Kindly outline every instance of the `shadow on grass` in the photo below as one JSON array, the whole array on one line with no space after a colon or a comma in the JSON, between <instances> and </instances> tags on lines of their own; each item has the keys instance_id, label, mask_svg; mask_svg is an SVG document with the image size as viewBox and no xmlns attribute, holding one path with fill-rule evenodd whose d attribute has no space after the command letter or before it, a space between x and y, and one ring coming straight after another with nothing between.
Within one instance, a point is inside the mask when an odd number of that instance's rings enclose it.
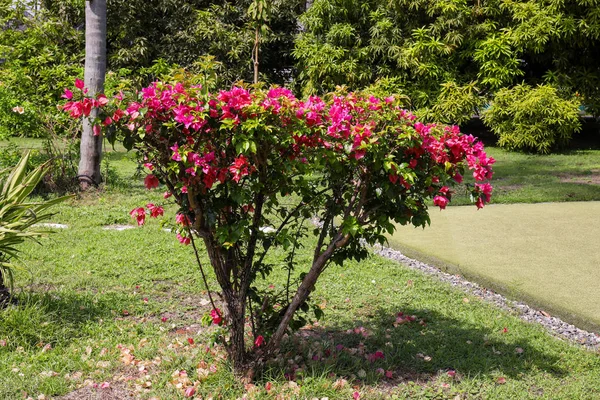
<instances>
[{"instance_id":1,"label":"shadow on grass","mask_svg":"<svg viewBox=\"0 0 600 400\"><path fill-rule=\"evenodd\" d=\"M22 292L15 297L16 303L0 311L0 337L11 338L6 345L13 349L21 346L26 350L44 346L49 344L53 347L67 344L72 340L86 335L86 328L94 324L98 324L101 319L109 320L115 316L114 310L117 304L125 302L125 297L116 293L110 293L97 297L92 294L82 294L58 292L39 293L35 292Z\"/></svg>"},{"instance_id":2,"label":"shadow on grass","mask_svg":"<svg viewBox=\"0 0 600 400\"><path fill-rule=\"evenodd\" d=\"M307 369L314 375L327 375L354 379L356 383L373 384L382 380L398 383L404 381L426 381L434 378L439 372L456 371L459 376L500 376L516 378L531 371L541 371L559 377L569 373L560 364L560 359L538 348L528 339L512 337L511 332L503 333L483 328L467 322L446 317L430 310L404 309L404 316L416 316L416 320L398 323L395 315L388 310L381 309L375 314L381 316L362 326L338 326L331 330L316 328L302 330L283 345L282 354L265 372L265 377L285 377L291 379L301 378ZM391 378L382 376L387 370L392 372Z\"/></svg>"}]
</instances>

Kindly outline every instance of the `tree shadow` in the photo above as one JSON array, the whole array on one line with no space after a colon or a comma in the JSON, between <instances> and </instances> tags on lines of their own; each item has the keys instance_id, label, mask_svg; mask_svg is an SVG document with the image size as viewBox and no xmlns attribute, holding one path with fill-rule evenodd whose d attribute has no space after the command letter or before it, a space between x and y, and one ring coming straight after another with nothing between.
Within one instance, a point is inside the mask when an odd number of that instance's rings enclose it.
<instances>
[{"instance_id":1,"label":"tree shadow","mask_svg":"<svg viewBox=\"0 0 600 400\"><path fill-rule=\"evenodd\" d=\"M562 366L560 358L537 348L528 338L482 327L472 322L450 318L434 311L412 308L405 309L403 317L396 319L392 311L380 308L373 314L378 316L366 323L353 326L337 325L327 329L319 328L303 329L289 338L282 346L282 355L272 362L265 374L273 376L284 376L289 379L297 379L310 369L314 375L328 375L353 379L358 383L372 384L382 380L401 381L425 381L432 378L440 372L455 371L461 375L475 376L479 375L502 376L516 378L529 371L542 371L557 377L565 376L568 371ZM390 376L386 378L384 374L391 370Z\"/></svg>"},{"instance_id":2,"label":"tree shadow","mask_svg":"<svg viewBox=\"0 0 600 400\"><path fill-rule=\"evenodd\" d=\"M108 293L98 296L91 293L71 293L56 291L39 292L33 291L23 291L14 297L15 303L0 312L0 337L11 338L7 342L7 346L14 349L20 347L30 349L50 344L53 348L57 345L68 343L72 340L86 335L85 326L103 319L109 320L115 317L115 308L117 304L122 304L127 301L126 295L115 293Z\"/></svg>"}]
</instances>

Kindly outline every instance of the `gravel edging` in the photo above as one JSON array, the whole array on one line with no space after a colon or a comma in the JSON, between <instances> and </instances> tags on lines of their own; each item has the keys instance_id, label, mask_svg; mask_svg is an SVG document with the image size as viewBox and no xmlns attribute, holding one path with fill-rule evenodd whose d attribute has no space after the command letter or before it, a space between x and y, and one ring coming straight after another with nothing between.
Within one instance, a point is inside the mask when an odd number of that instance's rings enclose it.
<instances>
[{"instance_id":1,"label":"gravel edging","mask_svg":"<svg viewBox=\"0 0 600 400\"><path fill-rule=\"evenodd\" d=\"M453 286L459 288L468 293L479 297L505 310L516 312L522 320L532 323L537 323L541 325L554 336L577 344L585 347L591 350L600 350L600 335L580 329L573 325L565 322L542 311L533 308L524 303L511 300L491 290L482 287L475 283L469 281L458 275L453 275L443 272L437 268L407 257L399 251L386 247L378 246L373 248L374 253L384 257L398 262L412 269L420 271L428 275L433 276L442 281L449 283Z\"/></svg>"}]
</instances>

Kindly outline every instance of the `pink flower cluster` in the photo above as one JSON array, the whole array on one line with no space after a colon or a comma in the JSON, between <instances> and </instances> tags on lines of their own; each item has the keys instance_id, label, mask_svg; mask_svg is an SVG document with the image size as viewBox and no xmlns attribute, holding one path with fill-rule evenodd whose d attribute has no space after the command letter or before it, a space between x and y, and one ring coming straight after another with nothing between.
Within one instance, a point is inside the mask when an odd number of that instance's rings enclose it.
<instances>
[{"instance_id":1,"label":"pink flower cluster","mask_svg":"<svg viewBox=\"0 0 600 400\"><path fill-rule=\"evenodd\" d=\"M131 217L136 219L136 221L139 226L144 225L147 213L145 207L139 207L134 209L130 213ZM161 206L157 206L151 203L145 205L151 218L156 218L164 215L164 208Z\"/></svg>"},{"instance_id":2,"label":"pink flower cluster","mask_svg":"<svg viewBox=\"0 0 600 400\"><path fill-rule=\"evenodd\" d=\"M299 171L294 165L319 165L325 169L333 167L348 170L367 170L374 177L384 176L386 182L378 182L379 186L391 187L399 196L433 199L433 204L443 209L450 203L452 195L451 186L462 181L463 169L468 168L476 182L471 191L478 209L490 202L493 188L487 181L492 178L492 166L496 160L486 155L482 143L470 135L462 135L457 126L445 126L418 122L413 114L400 108L393 97L384 99L352 93L332 95L328 101L314 95L303 101L296 98L289 89L275 87L268 90L249 90L243 87L236 87L213 94L207 93L198 85L155 82L134 95L119 93L111 99L101 95L94 99L87 97L82 81L76 80L76 93L66 89L64 96L68 101L62 108L74 118L88 117L93 108L98 108L101 116L95 122L95 132L100 133L101 127L116 125L126 135L130 135L146 157L144 164L150 171L143 181L147 189L158 188L166 173L176 177L175 187L170 186L165 198L173 194L184 195L191 189L197 195L205 195L221 185L236 185L242 187L255 179L261 166L290 171ZM131 212L141 226L144 222L145 210L139 207ZM257 148L269 149L269 159L258 157ZM177 240L186 245L190 243L190 238L180 232ZM253 212L253 204L245 204L244 213ZM405 209L406 216L411 217L413 211ZM425 207L419 199L416 207Z\"/></svg>"}]
</instances>

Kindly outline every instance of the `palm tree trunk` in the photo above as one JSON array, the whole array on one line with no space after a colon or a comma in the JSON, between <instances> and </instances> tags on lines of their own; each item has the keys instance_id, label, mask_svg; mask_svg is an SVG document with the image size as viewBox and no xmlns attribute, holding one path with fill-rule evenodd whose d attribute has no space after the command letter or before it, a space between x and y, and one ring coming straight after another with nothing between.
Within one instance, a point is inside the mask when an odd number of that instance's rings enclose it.
<instances>
[{"instance_id":1,"label":"palm tree trunk","mask_svg":"<svg viewBox=\"0 0 600 400\"><path fill-rule=\"evenodd\" d=\"M93 96L104 91L104 84L106 69L106 38L107 4L106 0L86 0L85 5L85 19L86 23L85 34L85 63L84 82L89 91L88 95ZM82 137L80 149L80 158L78 176L81 189L86 190L92 185L98 185L101 181L100 165L102 154L102 134L94 136L92 121L98 114L98 109L93 109L88 119L84 119Z\"/></svg>"}]
</instances>

